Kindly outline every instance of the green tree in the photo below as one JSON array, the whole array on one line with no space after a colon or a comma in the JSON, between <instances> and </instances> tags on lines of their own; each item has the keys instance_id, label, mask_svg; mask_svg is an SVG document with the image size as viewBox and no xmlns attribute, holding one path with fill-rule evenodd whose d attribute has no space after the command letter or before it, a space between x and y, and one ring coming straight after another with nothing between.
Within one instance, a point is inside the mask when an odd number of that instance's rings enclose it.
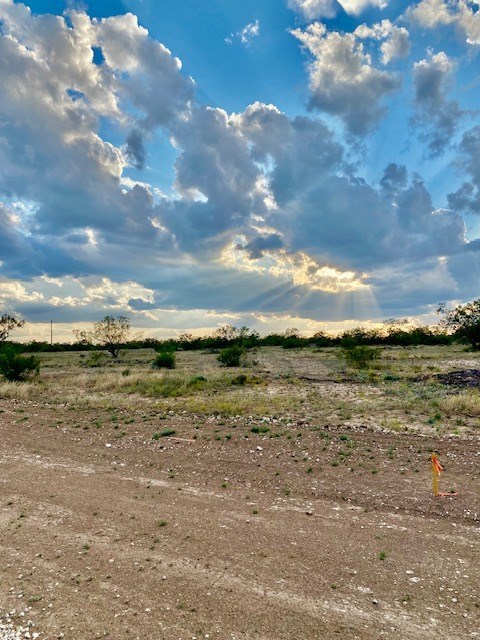
<instances>
[{"instance_id":1,"label":"green tree","mask_svg":"<svg viewBox=\"0 0 480 640\"><path fill-rule=\"evenodd\" d=\"M9 335L14 329L23 327L25 323L23 319L7 314L3 314L0 318L0 344L6 341Z\"/></svg>"},{"instance_id":2,"label":"green tree","mask_svg":"<svg viewBox=\"0 0 480 640\"><path fill-rule=\"evenodd\" d=\"M440 304L437 311L442 317L441 324L448 329L453 330L455 334L467 340L470 344L473 350L480 350L480 299L476 299L464 305L459 305L453 309L447 309L445 303Z\"/></svg>"},{"instance_id":3,"label":"green tree","mask_svg":"<svg viewBox=\"0 0 480 640\"><path fill-rule=\"evenodd\" d=\"M74 329L74 334L78 341L87 345L92 344L97 344L103 347L110 353L113 358L117 357L121 348L128 340L130 336L131 327L129 318L121 315L116 317L107 315L102 320L95 322L91 330L82 330Z\"/></svg>"}]
</instances>

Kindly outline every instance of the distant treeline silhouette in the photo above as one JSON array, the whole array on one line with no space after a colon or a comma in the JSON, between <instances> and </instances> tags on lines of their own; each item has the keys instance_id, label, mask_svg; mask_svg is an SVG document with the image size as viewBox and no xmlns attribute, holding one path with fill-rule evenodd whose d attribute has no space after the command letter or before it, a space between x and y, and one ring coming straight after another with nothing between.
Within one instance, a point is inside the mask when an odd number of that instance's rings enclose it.
<instances>
[{"instance_id":1,"label":"distant treeline silhouette","mask_svg":"<svg viewBox=\"0 0 480 640\"><path fill-rule=\"evenodd\" d=\"M164 340L149 338L132 340L122 345L121 349L132 349L151 348L157 351L184 350L217 350L236 345L247 349L255 347L270 346L279 346L286 349L311 347L322 348L340 346L345 348L362 345L394 346L445 345L464 341L460 335L449 332L438 326L431 327L427 326L408 327L397 323L385 325L382 329L367 329L360 327L349 330L337 336L332 336L319 331L310 337L302 337L297 329L289 329L282 333L271 333L263 337L257 332L244 327L238 329L229 325L217 329L212 335L200 336L184 333L175 338ZM102 351L104 347L83 342L65 343L53 343L33 341L21 344L22 351L31 353L69 351Z\"/></svg>"}]
</instances>

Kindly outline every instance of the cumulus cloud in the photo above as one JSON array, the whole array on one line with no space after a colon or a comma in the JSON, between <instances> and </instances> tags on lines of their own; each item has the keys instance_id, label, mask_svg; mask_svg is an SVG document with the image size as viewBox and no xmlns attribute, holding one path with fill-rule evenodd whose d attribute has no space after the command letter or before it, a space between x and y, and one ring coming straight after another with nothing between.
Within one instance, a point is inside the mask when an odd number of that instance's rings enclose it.
<instances>
[{"instance_id":1,"label":"cumulus cloud","mask_svg":"<svg viewBox=\"0 0 480 640\"><path fill-rule=\"evenodd\" d=\"M277 227L283 234L289 233L290 247L294 250L301 250L328 264L336 264L339 268L367 271L377 268L381 265L406 260L415 260L457 251L465 242L465 229L463 221L459 215L450 211L435 212L430 196L423 183L417 179L403 189L398 186L395 197L351 178L334 176L313 186L311 190L292 201L278 216ZM291 222L294 218L296 224L292 227Z\"/></svg>"},{"instance_id":2,"label":"cumulus cloud","mask_svg":"<svg viewBox=\"0 0 480 640\"><path fill-rule=\"evenodd\" d=\"M478 3L474 0L422 0L421 2L407 10L406 15L411 21L425 28L432 29L442 25L454 25L458 31L462 34L468 44L473 45L480 45L480 15L478 11Z\"/></svg>"},{"instance_id":3,"label":"cumulus cloud","mask_svg":"<svg viewBox=\"0 0 480 640\"><path fill-rule=\"evenodd\" d=\"M406 28L396 26L389 20L383 20L382 22L376 23L370 27L365 24L358 26L353 33L360 39L365 39L369 38L374 40L381 41L380 50L383 64L388 64L394 59L407 57L410 52L409 34Z\"/></svg>"},{"instance_id":4,"label":"cumulus cloud","mask_svg":"<svg viewBox=\"0 0 480 640\"><path fill-rule=\"evenodd\" d=\"M321 18L332 18L341 10L350 15L358 15L364 11L367 7L376 7L382 9L386 7L388 3L386 0L287 0L288 7L301 15L307 20L313 20Z\"/></svg>"},{"instance_id":5,"label":"cumulus cloud","mask_svg":"<svg viewBox=\"0 0 480 640\"><path fill-rule=\"evenodd\" d=\"M225 234L248 224L252 215L261 215L266 208L265 199L267 195L261 181L261 171L251 156L247 140L235 126L231 116L219 108L204 107L193 110L189 119L178 123L173 132L175 144L181 151L175 164L176 176L175 187L181 198L173 201L164 199L158 209L163 224L171 230L181 250L195 252L216 250L225 240Z\"/></svg>"},{"instance_id":6,"label":"cumulus cloud","mask_svg":"<svg viewBox=\"0 0 480 640\"><path fill-rule=\"evenodd\" d=\"M225 38L225 42L228 44L232 44L237 38L243 45L248 46L252 40L260 35L260 23L258 19L253 22L247 24L240 30L235 33L231 33L229 37Z\"/></svg>"},{"instance_id":7,"label":"cumulus cloud","mask_svg":"<svg viewBox=\"0 0 480 640\"><path fill-rule=\"evenodd\" d=\"M415 105L417 112L414 118L414 122L421 127L420 136L427 141L430 155L435 156L440 155L451 142L464 113L456 102L445 98L451 83L454 64L443 51L434 55L430 50L428 58L415 62L413 68L413 75L415 94Z\"/></svg>"},{"instance_id":8,"label":"cumulus cloud","mask_svg":"<svg viewBox=\"0 0 480 640\"><path fill-rule=\"evenodd\" d=\"M420 3L410 6L407 13L411 20L416 22L421 26L427 28L434 28L439 25L451 24L454 20L454 17L450 10L449 4L443 0L422 0Z\"/></svg>"},{"instance_id":9,"label":"cumulus cloud","mask_svg":"<svg viewBox=\"0 0 480 640\"><path fill-rule=\"evenodd\" d=\"M308 64L311 95L309 103L310 109L317 109L337 116L343 120L349 132L355 135L364 135L375 127L385 112L382 102L384 98L400 87L400 81L396 75L374 68L370 55L364 51L363 45L351 33L343 34L336 32L330 32L322 23L313 23L304 30L298 29L291 32L313 56L313 60Z\"/></svg>"},{"instance_id":10,"label":"cumulus cloud","mask_svg":"<svg viewBox=\"0 0 480 640\"><path fill-rule=\"evenodd\" d=\"M262 257L266 251L275 251L283 247L283 240L277 233L273 233L266 235L259 235L252 239L244 245L236 244L236 249L247 251L248 255L250 259L256 259Z\"/></svg>"},{"instance_id":11,"label":"cumulus cloud","mask_svg":"<svg viewBox=\"0 0 480 640\"><path fill-rule=\"evenodd\" d=\"M147 30L139 25L137 17L130 13L124 15L105 18L100 21L91 21L93 31L96 36L96 44L101 47L106 67L114 72L119 71L126 74L122 83L121 90L135 106L144 112L143 122L146 127L153 128L171 123L179 114L187 109L193 98L194 90L193 80L184 76L180 73L182 66L181 61L177 58L162 44L150 38Z\"/></svg>"},{"instance_id":12,"label":"cumulus cloud","mask_svg":"<svg viewBox=\"0 0 480 640\"><path fill-rule=\"evenodd\" d=\"M288 7L303 16L307 20L313 20L324 17L329 18L334 17L341 7L341 6L337 0L288 0Z\"/></svg>"},{"instance_id":13,"label":"cumulus cloud","mask_svg":"<svg viewBox=\"0 0 480 640\"><path fill-rule=\"evenodd\" d=\"M323 176L338 171L349 170L344 157L344 149L335 138L331 130L321 121L301 116L290 119L273 106L260 103L254 103L235 119L237 126L251 146L251 152L254 160L268 169L266 210L267 216L274 215L277 206L283 206L300 192L308 188Z\"/></svg>"},{"instance_id":14,"label":"cumulus cloud","mask_svg":"<svg viewBox=\"0 0 480 640\"><path fill-rule=\"evenodd\" d=\"M80 259L92 258L93 246L101 244L102 238L123 237L126 245L141 237L155 244L163 241L163 235L152 222L152 197L148 189L138 186L128 191L119 188L127 162L124 152L139 167L144 161L144 152L141 138L135 126L129 135L125 152L100 136L100 117L108 117L113 124L122 128L131 123L132 117L125 105L132 103L143 127L171 126L189 110L193 92L193 82L181 74L181 64L163 45L151 39L131 14L100 20L91 19L84 13L70 12L68 22L63 16L33 15L26 6L5 1L0 4L1 33L0 54L4 62L0 100L0 192L10 198L21 198L36 204L35 214L30 222L37 244L42 238L57 237L59 253L76 238L72 255ZM94 47L102 47L103 63L94 63Z\"/></svg>"}]
</instances>

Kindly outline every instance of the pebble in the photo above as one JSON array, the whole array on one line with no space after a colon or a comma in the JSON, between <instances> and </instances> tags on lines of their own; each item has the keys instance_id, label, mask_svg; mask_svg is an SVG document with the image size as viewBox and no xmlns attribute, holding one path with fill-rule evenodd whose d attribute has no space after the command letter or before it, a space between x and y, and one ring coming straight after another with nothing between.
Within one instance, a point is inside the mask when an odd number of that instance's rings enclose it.
<instances>
[{"instance_id":1,"label":"pebble","mask_svg":"<svg viewBox=\"0 0 480 640\"><path fill-rule=\"evenodd\" d=\"M27 626L16 626L11 616L18 615L20 617L25 617L25 612L22 611L17 614L14 610L9 613L10 614L0 615L0 636L1 640L36 640L40 634L36 632L30 633L30 630L33 625L31 621L27 621Z\"/></svg>"}]
</instances>

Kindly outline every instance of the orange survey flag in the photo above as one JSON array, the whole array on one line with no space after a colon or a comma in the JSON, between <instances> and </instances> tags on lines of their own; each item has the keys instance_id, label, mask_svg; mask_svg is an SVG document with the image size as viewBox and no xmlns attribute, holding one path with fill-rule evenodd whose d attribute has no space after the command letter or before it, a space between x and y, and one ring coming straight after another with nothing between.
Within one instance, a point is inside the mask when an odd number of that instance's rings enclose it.
<instances>
[{"instance_id":1,"label":"orange survey flag","mask_svg":"<svg viewBox=\"0 0 480 640\"><path fill-rule=\"evenodd\" d=\"M432 461L432 466L437 474L439 476L443 470L443 468L438 459L435 453L432 453L431 459Z\"/></svg>"},{"instance_id":2,"label":"orange survey flag","mask_svg":"<svg viewBox=\"0 0 480 640\"><path fill-rule=\"evenodd\" d=\"M432 452L431 457L433 480L433 492L435 497L452 497L458 495L456 492L452 492L448 493L439 492L438 487L438 478L443 470L443 468L438 459L436 454Z\"/></svg>"}]
</instances>

